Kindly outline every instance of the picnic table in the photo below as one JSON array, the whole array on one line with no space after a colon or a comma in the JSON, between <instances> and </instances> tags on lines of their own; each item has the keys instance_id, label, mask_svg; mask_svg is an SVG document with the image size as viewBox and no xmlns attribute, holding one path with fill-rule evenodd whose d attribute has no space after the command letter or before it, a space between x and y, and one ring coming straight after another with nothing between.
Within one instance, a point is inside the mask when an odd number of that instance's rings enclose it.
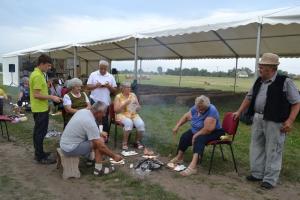
<instances>
[{"instance_id":1,"label":"picnic table","mask_svg":"<svg viewBox=\"0 0 300 200\"><path fill-rule=\"evenodd\" d=\"M14 120L7 115L0 115L0 125L2 136L3 138L4 136L4 129L2 125L3 124L4 124L6 132L7 140L10 141L9 134L7 126L7 123L5 122L12 122L10 121Z\"/></svg>"}]
</instances>

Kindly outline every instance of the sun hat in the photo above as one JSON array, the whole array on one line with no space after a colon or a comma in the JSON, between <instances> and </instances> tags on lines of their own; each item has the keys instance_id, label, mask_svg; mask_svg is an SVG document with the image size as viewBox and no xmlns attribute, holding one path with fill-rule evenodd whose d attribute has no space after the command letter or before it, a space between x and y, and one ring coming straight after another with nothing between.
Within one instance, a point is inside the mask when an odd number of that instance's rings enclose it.
<instances>
[{"instance_id":1,"label":"sun hat","mask_svg":"<svg viewBox=\"0 0 300 200\"><path fill-rule=\"evenodd\" d=\"M271 53L264 53L261 58L259 62L259 64L264 65L276 65L276 66L280 64L279 60L279 56L275 54Z\"/></svg>"}]
</instances>

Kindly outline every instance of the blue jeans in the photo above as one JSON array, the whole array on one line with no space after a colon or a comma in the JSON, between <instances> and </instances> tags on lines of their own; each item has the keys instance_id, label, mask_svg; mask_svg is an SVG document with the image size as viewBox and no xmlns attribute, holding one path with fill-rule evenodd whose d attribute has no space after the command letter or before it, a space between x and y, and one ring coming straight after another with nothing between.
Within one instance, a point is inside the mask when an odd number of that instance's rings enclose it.
<instances>
[{"instance_id":1,"label":"blue jeans","mask_svg":"<svg viewBox=\"0 0 300 200\"><path fill-rule=\"evenodd\" d=\"M215 130L211 133L206 135L201 135L196 138L193 147L193 153L197 153L200 155L202 155L204 151L205 146L209 141L218 140L220 137L221 136L225 134L224 130L222 129L217 129L219 130ZM192 146L192 139L194 134L192 133L191 129L182 134L182 135L179 142L178 150L185 152L189 146Z\"/></svg>"}]
</instances>

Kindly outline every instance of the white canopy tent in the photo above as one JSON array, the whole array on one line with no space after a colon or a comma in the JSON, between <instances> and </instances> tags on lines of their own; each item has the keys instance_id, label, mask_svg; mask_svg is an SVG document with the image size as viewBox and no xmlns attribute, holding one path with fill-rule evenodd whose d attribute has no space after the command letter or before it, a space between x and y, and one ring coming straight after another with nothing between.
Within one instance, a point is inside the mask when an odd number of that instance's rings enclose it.
<instances>
[{"instance_id":1,"label":"white canopy tent","mask_svg":"<svg viewBox=\"0 0 300 200\"><path fill-rule=\"evenodd\" d=\"M86 61L97 60L103 58L110 61L127 60L135 60L135 77L137 80L137 60L165 59L180 59L180 69L182 66L182 59L209 58L236 58L236 69L238 65L238 58L245 58L256 57L257 62L261 52L273 52L283 57L299 57L300 53L300 7L295 7L270 11L252 18L229 22L203 25L198 21L185 24L181 24L159 30L149 31L96 41L76 43L74 44L62 44L55 46L49 46L33 48L4 55L3 57L9 57L13 55L30 55L34 56L42 52L50 52L53 58L64 58L74 56L74 61L78 58Z\"/></svg>"}]
</instances>

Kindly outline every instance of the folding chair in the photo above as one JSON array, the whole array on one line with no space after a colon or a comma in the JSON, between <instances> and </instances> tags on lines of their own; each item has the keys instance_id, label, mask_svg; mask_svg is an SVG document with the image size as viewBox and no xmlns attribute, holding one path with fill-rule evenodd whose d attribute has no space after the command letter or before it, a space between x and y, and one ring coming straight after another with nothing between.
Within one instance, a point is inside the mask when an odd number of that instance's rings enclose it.
<instances>
[{"instance_id":1,"label":"folding chair","mask_svg":"<svg viewBox=\"0 0 300 200\"><path fill-rule=\"evenodd\" d=\"M232 112L226 112L222 123L222 127L227 134L232 136L232 139L225 140L221 140L221 139L208 142L206 145L212 145L213 147L212 153L211 156L209 170L208 174L210 174L212 167L215 150L216 146L219 145L223 161L224 160L225 160L223 152L222 145L228 145L230 148L231 153L234 166L236 172L238 173L236 162L233 151L232 144L234 140L235 135L236 135L239 122L239 119L234 120L234 117Z\"/></svg>"}]
</instances>

